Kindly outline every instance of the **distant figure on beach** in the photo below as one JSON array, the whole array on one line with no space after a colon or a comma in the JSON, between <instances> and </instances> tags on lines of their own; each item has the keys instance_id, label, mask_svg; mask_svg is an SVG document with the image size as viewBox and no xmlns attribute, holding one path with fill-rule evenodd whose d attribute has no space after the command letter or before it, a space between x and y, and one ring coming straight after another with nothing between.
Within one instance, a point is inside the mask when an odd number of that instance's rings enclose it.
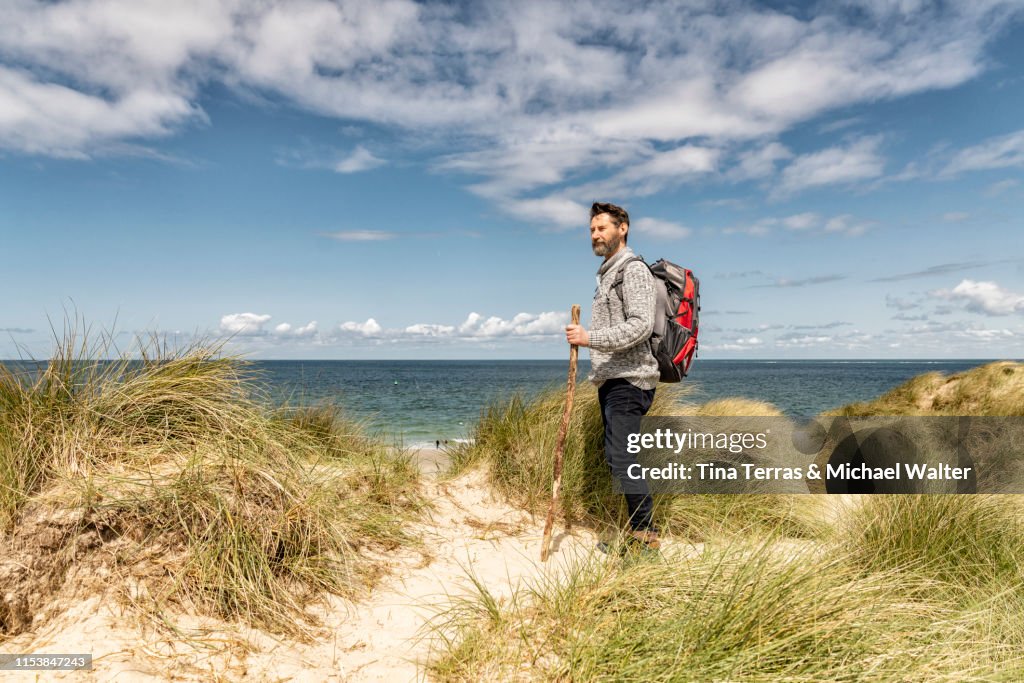
<instances>
[{"instance_id":1,"label":"distant figure on beach","mask_svg":"<svg viewBox=\"0 0 1024 683\"><path fill-rule=\"evenodd\" d=\"M653 503L646 481L630 479L627 474L629 466L636 463L636 458L627 452L627 435L641 431L640 422L652 404L659 377L659 367L647 341L653 332L656 301L653 276L646 264L639 260L631 261L635 254L628 246L629 216L624 208L608 203L595 202L591 208L590 235L594 254L604 259L597 272L598 284L593 301L590 332L581 325L566 325L567 343L590 348L591 372L588 379L597 385L604 428L605 458L611 473L621 484L628 508L630 532L626 539L627 547L655 551L660 547L660 540L652 519ZM619 292L612 290L621 269L623 275Z\"/></svg>"},{"instance_id":2,"label":"distant figure on beach","mask_svg":"<svg viewBox=\"0 0 1024 683\"><path fill-rule=\"evenodd\" d=\"M436 443L435 447L436 449L440 449L440 440L436 440L435 445Z\"/></svg>"}]
</instances>

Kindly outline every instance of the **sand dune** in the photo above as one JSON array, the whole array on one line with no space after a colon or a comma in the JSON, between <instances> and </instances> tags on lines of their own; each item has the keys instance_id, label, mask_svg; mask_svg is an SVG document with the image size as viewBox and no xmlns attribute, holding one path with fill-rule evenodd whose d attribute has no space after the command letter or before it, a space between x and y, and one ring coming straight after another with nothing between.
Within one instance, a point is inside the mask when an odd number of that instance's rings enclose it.
<instances>
[{"instance_id":1,"label":"sand dune","mask_svg":"<svg viewBox=\"0 0 1024 683\"><path fill-rule=\"evenodd\" d=\"M436 476L439 453L427 450L418 454L426 475L424 485L433 508L416 531L423 540L422 550L403 550L382 559L388 573L375 590L355 602L332 597L317 611L324 624L315 640L305 643L287 640L239 624L181 614L166 615L180 632L143 618L125 604L131 587L117 584L117 577L85 577L73 570L41 629L27 631L3 644L6 652L93 652L95 665L91 673L75 672L45 674L55 679L110 680L408 681L422 679L420 663L429 654L434 637L427 622L475 589L470 573L496 598L506 598L524 582L540 577L546 572L561 573L574 559L593 552L597 539L592 531L578 527L567 533L557 526L551 559L545 565L538 561L543 522L495 498L481 471L473 471L446 482ZM105 591L86 595L75 588L85 584L97 585L96 578L106 579ZM25 673L11 679L34 680L35 674Z\"/></svg>"}]
</instances>

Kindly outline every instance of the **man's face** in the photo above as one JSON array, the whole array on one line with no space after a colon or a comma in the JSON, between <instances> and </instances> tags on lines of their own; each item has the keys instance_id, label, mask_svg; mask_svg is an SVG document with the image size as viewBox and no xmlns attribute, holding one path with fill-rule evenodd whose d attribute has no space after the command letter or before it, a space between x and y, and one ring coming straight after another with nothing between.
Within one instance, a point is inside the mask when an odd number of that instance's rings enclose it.
<instances>
[{"instance_id":1,"label":"man's face","mask_svg":"<svg viewBox=\"0 0 1024 683\"><path fill-rule=\"evenodd\" d=\"M628 230L627 224L623 223L616 227L609 214L603 213L592 218L590 227L593 252L598 256L605 256L615 253L619 248Z\"/></svg>"}]
</instances>

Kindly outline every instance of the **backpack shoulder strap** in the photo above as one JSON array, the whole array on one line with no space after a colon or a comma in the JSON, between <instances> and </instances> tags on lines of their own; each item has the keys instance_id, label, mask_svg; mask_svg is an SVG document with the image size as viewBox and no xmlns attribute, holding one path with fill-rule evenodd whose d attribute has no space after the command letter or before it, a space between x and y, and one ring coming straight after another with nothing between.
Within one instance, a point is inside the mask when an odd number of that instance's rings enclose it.
<instances>
[{"instance_id":1,"label":"backpack shoulder strap","mask_svg":"<svg viewBox=\"0 0 1024 683\"><path fill-rule=\"evenodd\" d=\"M638 261L642 262L647 265L643 257L634 255L623 262L617 270L615 278L610 288L612 290L616 290L621 300L622 296L622 287L624 280L624 273L626 268L630 263Z\"/></svg>"}]
</instances>

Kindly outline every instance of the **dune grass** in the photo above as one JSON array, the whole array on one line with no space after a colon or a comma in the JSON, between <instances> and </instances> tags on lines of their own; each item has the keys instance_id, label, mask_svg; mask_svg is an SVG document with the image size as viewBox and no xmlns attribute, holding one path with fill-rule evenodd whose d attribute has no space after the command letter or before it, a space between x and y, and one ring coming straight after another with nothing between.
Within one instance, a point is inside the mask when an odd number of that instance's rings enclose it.
<instances>
[{"instance_id":1,"label":"dune grass","mask_svg":"<svg viewBox=\"0 0 1024 683\"><path fill-rule=\"evenodd\" d=\"M769 544L740 543L706 548L701 555L630 564L585 557L561 579L548 575L503 602L477 583L478 592L437 617L433 625L440 644L427 668L438 680L709 681L847 681L908 680L923 681L1010 680L1020 672L1020 651L986 635L982 627L990 607L968 614L942 592L931 592L929 579L884 571L860 574L843 560L806 551L783 557ZM891 591L893 581L914 582L917 598L912 600Z\"/></svg>"},{"instance_id":2,"label":"dune grass","mask_svg":"<svg viewBox=\"0 0 1024 683\"><path fill-rule=\"evenodd\" d=\"M427 667L439 680L701 681L705 680L904 681L1021 680L1024 676L1024 508L1018 495L932 495L850 496L829 516L817 506L836 501L823 496L697 495L665 497L658 506L672 533L705 541L701 553L684 557L685 546L670 547L659 561L625 562L603 556L584 558L564 576L548 574L506 600L497 599L478 580L476 593L439 616L434 624L439 646ZM496 487L528 507L546 503L549 472L544 470L547 446L535 451L532 441L551 438L551 414L559 411L556 395L535 402L490 408L481 421L478 446L466 448L464 464L486 462ZM947 378L934 372L915 378L874 401L843 407L832 415L1020 415L1021 365L1002 361ZM579 418L588 426L575 445L591 455L576 454L571 462L592 471L573 473L575 510L581 517L606 515L612 504L596 505L609 491L600 456L600 420L590 413ZM773 406L734 398L697 405L675 399L666 413L712 416L778 415ZM992 455L975 443L971 452L996 469L1006 469L1001 447L1018 443L1016 427L986 423L969 436L1000 451ZM913 423L908 434L918 441L927 435L913 431L949 427ZM783 525L805 517L807 522L788 530ZM518 479L517 466L536 471ZM594 412L593 398L580 409ZM810 540L785 539L787 532Z\"/></svg>"},{"instance_id":3,"label":"dune grass","mask_svg":"<svg viewBox=\"0 0 1024 683\"><path fill-rule=\"evenodd\" d=\"M164 577L146 584L157 600L170 599L222 617L237 618L284 633L300 634L309 622L306 604L326 592L353 595L371 585L379 569L363 550L386 551L415 540L405 531L424 503L418 491L418 472L407 456L370 437L332 405L274 407L266 399L259 376L242 358L221 354L222 342L199 341L181 349L171 349L154 338L140 343L136 356L113 352L109 335L94 339L66 326L49 361L35 374L18 374L0 363L0 533L16 541L24 519L45 519L48 510L80 510L81 528L101 528L129 572L138 565L141 578Z\"/></svg>"},{"instance_id":4,"label":"dune grass","mask_svg":"<svg viewBox=\"0 0 1024 683\"><path fill-rule=\"evenodd\" d=\"M886 429L899 433L910 445L907 453L919 461L947 461L946 454L962 448L969 454L979 490L990 492L1020 492L1024 476L1024 466L1020 454L1024 448L1024 402L1024 364L1011 361L997 361L947 376L935 371L914 377L871 401L853 403L825 412L822 416L868 417L875 416L897 416L894 422L886 422ZM923 482L922 492L941 492L951 485L946 481ZM953 421L952 417L973 418Z\"/></svg>"},{"instance_id":5,"label":"dune grass","mask_svg":"<svg viewBox=\"0 0 1024 683\"><path fill-rule=\"evenodd\" d=\"M826 552L841 558L862 574L877 572L893 573L892 592L905 595L913 594L914 582L923 578L933 582L929 595L943 594L956 603L980 639L1001 645L999 654L1005 658L1008 651L1024 654L1024 566L1020 563L1024 552L1024 506L1020 495L978 495L913 495L863 496L839 518L836 536ZM1016 675L1006 678L1019 680L1024 677L1024 662L1016 660Z\"/></svg>"},{"instance_id":6,"label":"dune grass","mask_svg":"<svg viewBox=\"0 0 1024 683\"><path fill-rule=\"evenodd\" d=\"M925 576L952 586L974 588L1019 586L1024 590L1024 518L1019 495L922 495L863 496L841 516L837 525L837 553L847 557L852 564L866 571L898 570L918 576Z\"/></svg>"},{"instance_id":7,"label":"dune grass","mask_svg":"<svg viewBox=\"0 0 1024 683\"><path fill-rule=\"evenodd\" d=\"M1024 555L1024 497L1018 494L980 495L903 495L851 497L854 504L844 508L827 552L843 558L861 572L899 572L892 591L906 594L913 591L914 581L922 577L934 580L934 589L954 599L980 639L1002 645L1000 652L1024 652L1024 575L1020 558ZM938 438L946 450L960 438L970 453L980 486L989 491L1020 491L1021 471L1020 456L1024 433L1018 417L1024 414L1024 364L1000 360L948 376L936 372L917 376L872 401L851 404L827 413L832 415L981 416L981 420L967 420L968 433ZM911 416L899 430L927 453L932 435L915 433L955 428L957 422L922 423ZM1024 666L1018 658L1006 676L992 677L1003 680L1024 679Z\"/></svg>"},{"instance_id":8,"label":"dune grass","mask_svg":"<svg viewBox=\"0 0 1024 683\"><path fill-rule=\"evenodd\" d=\"M1024 364L1011 361L997 361L948 376L938 372L924 373L913 378L871 401L852 403L823 414L849 416L872 415L963 415L1024 416Z\"/></svg>"},{"instance_id":9,"label":"dune grass","mask_svg":"<svg viewBox=\"0 0 1024 683\"><path fill-rule=\"evenodd\" d=\"M553 470L553 453L564 404L564 389L556 388L528 400L519 395L488 405L482 412L471 441L452 450L452 474L456 474L476 465L487 469L491 485L515 504L535 513L543 513L549 505ZM811 496L783 494L701 494L655 496L655 521L663 531L693 540L731 533L741 534L767 532L777 529L790 536L818 537L823 531L820 501ZM565 449L561 495L561 512L566 523L582 523L611 527L620 527L626 519L621 495L613 494L611 478L603 454L603 427L596 389L590 383L581 383L577 388ZM660 385L648 414L729 417L782 416L776 408L767 403L737 398L698 404L684 402L687 391L684 385Z\"/></svg>"},{"instance_id":10,"label":"dune grass","mask_svg":"<svg viewBox=\"0 0 1024 683\"><path fill-rule=\"evenodd\" d=\"M1024 571L1020 564L1024 543L1021 507L1016 497L972 495L849 496L830 539L806 543L780 543L780 536L718 539L705 544L700 554L668 553L660 559L625 562L599 555L582 558L563 575L546 574L505 601L495 597L477 580L476 592L439 615L433 624L438 646L427 668L439 680L705 681L876 681L1010 681L1024 678Z\"/></svg>"}]
</instances>

